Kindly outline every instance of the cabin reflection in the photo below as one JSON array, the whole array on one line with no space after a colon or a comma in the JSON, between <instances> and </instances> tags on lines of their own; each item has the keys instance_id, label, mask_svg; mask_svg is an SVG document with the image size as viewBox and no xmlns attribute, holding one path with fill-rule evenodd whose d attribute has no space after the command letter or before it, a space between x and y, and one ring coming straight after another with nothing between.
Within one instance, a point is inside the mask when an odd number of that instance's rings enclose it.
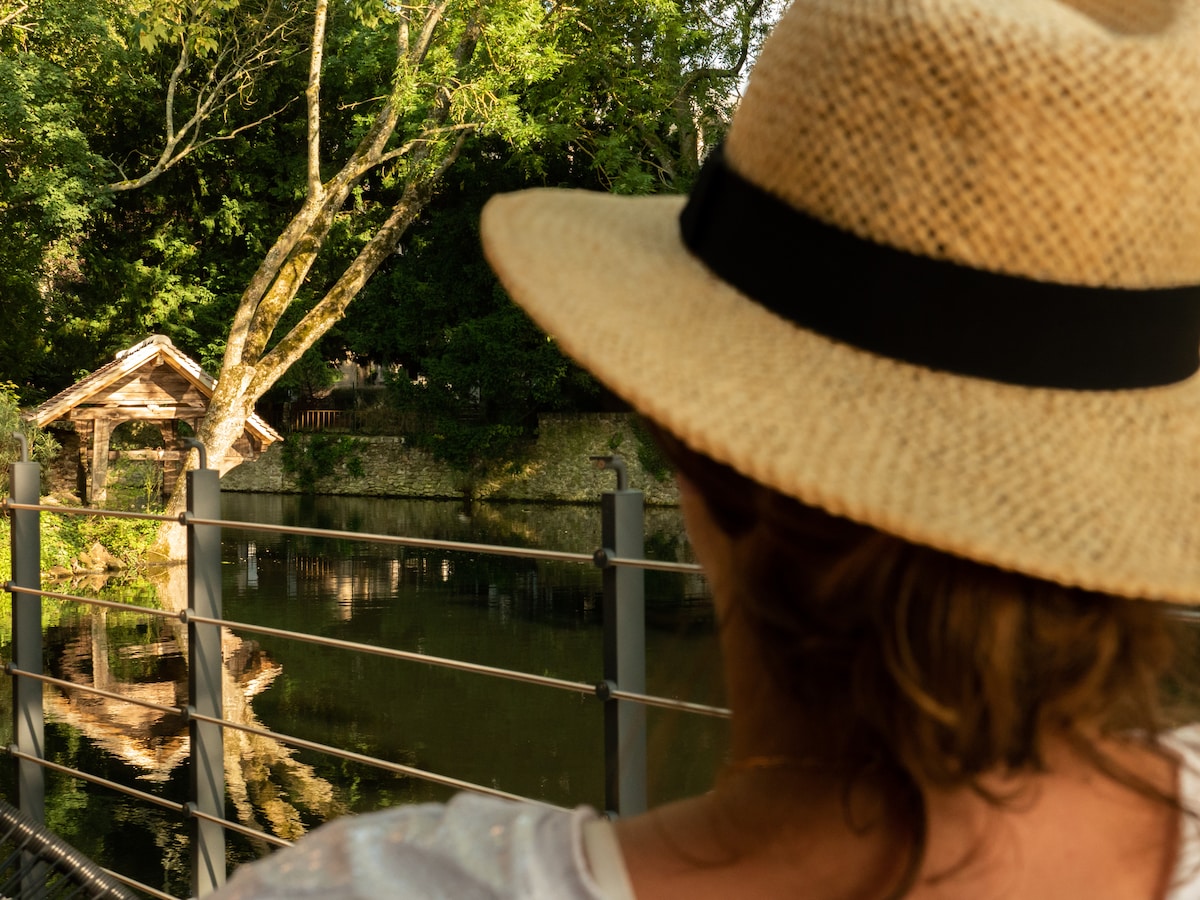
<instances>
[{"instance_id":1,"label":"cabin reflection","mask_svg":"<svg viewBox=\"0 0 1200 900\"><path fill-rule=\"evenodd\" d=\"M125 626L130 614L121 613L110 617L109 610L97 609L84 616L47 629L46 640L51 675L76 684L90 686L136 700L175 708L187 703L187 666L181 648L186 647L186 629L180 622L158 619ZM188 726L181 715L81 691L47 686L44 696L47 718L73 727L111 755L133 767L141 780L165 783L175 768L189 756ZM233 683L246 700L266 689L283 669L255 644L228 633L223 636L223 654Z\"/></svg>"}]
</instances>

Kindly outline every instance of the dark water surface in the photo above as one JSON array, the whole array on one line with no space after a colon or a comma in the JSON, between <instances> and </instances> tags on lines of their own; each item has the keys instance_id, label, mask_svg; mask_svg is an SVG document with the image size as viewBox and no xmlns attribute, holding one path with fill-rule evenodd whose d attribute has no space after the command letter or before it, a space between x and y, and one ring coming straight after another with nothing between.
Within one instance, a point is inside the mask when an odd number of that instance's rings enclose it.
<instances>
[{"instance_id":1,"label":"dark water surface","mask_svg":"<svg viewBox=\"0 0 1200 900\"><path fill-rule=\"evenodd\" d=\"M591 566L226 530L222 539L225 618L592 683L601 679L600 573ZM602 710L590 696L234 631L226 640L228 714L269 729L566 806L603 804ZM443 502L226 494L221 513L228 519L584 552L599 546L599 507L494 505ZM291 839L333 814L448 797L448 788L311 752L291 751L277 741L230 732L227 742L228 817ZM186 729L177 717L55 690L47 692L47 751L58 761L178 802L186 798ZM47 664L56 675L172 706L187 694L179 625L128 613L100 613L66 607L47 628ZM174 812L53 774L48 779L48 820L105 864L178 895L187 894L187 829ZM710 607L700 578L647 572L647 676L649 691L705 703L722 703ZM726 746L726 724L709 718L650 710L650 801L659 802L706 789ZM647 555L662 559L690 558L677 509L647 512ZM232 859L249 859L263 850L238 837L229 839Z\"/></svg>"}]
</instances>

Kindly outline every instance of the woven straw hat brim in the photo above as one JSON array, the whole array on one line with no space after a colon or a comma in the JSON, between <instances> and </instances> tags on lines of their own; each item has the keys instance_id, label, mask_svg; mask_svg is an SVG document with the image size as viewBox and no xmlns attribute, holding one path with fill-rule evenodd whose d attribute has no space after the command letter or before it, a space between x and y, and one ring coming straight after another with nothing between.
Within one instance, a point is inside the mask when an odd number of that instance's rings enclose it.
<instances>
[{"instance_id":1,"label":"woven straw hat brim","mask_svg":"<svg viewBox=\"0 0 1200 900\"><path fill-rule=\"evenodd\" d=\"M582 191L539 189L494 197L485 208L482 225L485 253L511 295L567 352L641 412L699 451L786 495L923 545L1057 582L1129 597L1200 604L1200 376L1171 386L1129 391L1083 392L1013 386L906 365L843 345L783 321L714 277L681 244L677 218L684 200L678 197L621 197ZM803 279L804 259L795 259L796 278Z\"/></svg>"}]
</instances>

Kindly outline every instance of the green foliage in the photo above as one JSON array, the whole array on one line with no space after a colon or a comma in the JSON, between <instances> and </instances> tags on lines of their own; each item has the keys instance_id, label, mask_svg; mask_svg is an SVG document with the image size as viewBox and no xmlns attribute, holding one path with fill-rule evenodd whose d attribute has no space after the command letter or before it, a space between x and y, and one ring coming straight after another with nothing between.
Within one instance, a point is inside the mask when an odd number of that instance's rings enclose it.
<instances>
[{"instance_id":1,"label":"green foliage","mask_svg":"<svg viewBox=\"0 0 1200 900\"><path fill-rule=\"evenodd\" d=\"M132 564L144 553L153 532L145 522L131 523L125 520L106 520L112 525L100 525L70 530L70 543L64 536L64 527L73 517L42 514L42 538L43 550L41 566L44 571L55 565L65 565L98 540L116 556ZM160 608L156 590L141 574L136 566L112 578L102 587L89 593L100 598L154 608ZM84 608L79 602L44 598L41 603L43 628L52 628L79 615ZM10 522L0 517L0 582L11 579ZM12 637L12 604L4 601L0 606L0 646L9 647ZM111 627L126 624L133 630L145 625L145 616L110 612L107 620ZM48 544L56 547L49 555L45 549Z\"/></svg>"},{"instance_id":2,"label":"green foliage","mask_svg":"<svg viewBox=\"0 0 1200 900\"><path fill-rule=\"evenodd\" d=\"M72 516L44 513L41 516L41 547L40 566L44 572L55 566L67 567L83 553L88 553L97 542L135 572L155 537L155 523L147 521L96 517ZM5 518L0 518L0 581L11 578L10 522ZM7 608L7 604L0 603L0 610Z\"/></svg>"},{"instance_id":3,"label":"green foliage","mask_svg":"<svg viewBox=\"0 0 1200 900\"><path fill-rule=\"evenodd\" d=\"M288 102L288 63L305 49L286 24L302 7L255 0L193 4L130 4L116 0L70 3L65 0L32 0L9 26L0 26L0 295L11 318L0 338L0 378L18 382L24 400L45 397L112 358L112 353L154 332L167 334L180 348L197 356L223 339L239 293L295 196L273 120L258 143L238 138L201 147L190 156L190 169L174 168L142 190L113 194L105 185L148 168L161 150L164 130L164 100L184 30L189 33L191 63L178 71L176 129L190 116L217 60L209 49L214 38L239 53L266 30L277 29L274 56L267 53L259 70L248 70L232 103L218 107L214 128L198 141L246 126ZM170 39L149 41L143 36L156 28Z\"/></svg>"},{"instance_id":4,"label":"green foliage","mask_svg":"<svg viewBox=\"0 0 1200 900\"><path fill-rule=\"evenodd\" d=\"M462 136L461 156L438 184L423 185L418 217L351 307L351 317L289 374L279 390L316 391L327 365L347 351L406 371L407 403L431 423L430 446L470 470L517 451L542 410L597 404L597 387L507 304L479 255L476 219L491 192L543 184L644 192L687 189L702 151L720 138L735 100L743 63L776 13L775 0L605 0L573 5L530 0L448 0L423 58L403 58L402 24L409 18L408 42L415 42L431 5L349 0L332 6L325 48L321 116L322 178L331 178L390 107L399 117L380 164L365 172L327 225L306 238L319 252L284 305L281 332L316 306L416 184L444 162ZM12 380L26 402L54 393L150 332L164 333L216 375L243 290L303 202L306 189L306 29L313 6L270 0L33 1L0 29L0 288L9 327L0 335L0 380ZM196 134L196 150L142 189L112 193L104 186L147 170L162 149L167 88L177 96L177 129L213 82L238 58L246 64L236 89Z\"/></svg>"},{"instance_id":5,"label":"green foliage","mask_svg":"<svg viewBox=\"0 0 1200 900\"><path fill-rule=\"evenodd\" d=\"M103 199L98 196L96 171L103 162L91 149L83 129L85 98L74 91L68 74L58 60L38 53L22 32L0 28L0 43L7 36L10 49L0 55L0 296L4 297L5 326L0 335L0 379L26 383L32 376L45 338L46 312L43 291L50 279L69 275L75 267L71 246Z\"/></svg>"},{"instance_id":6,"label":"green foliage","mask_svg":"<svg viewBox=\"0 0 1200 900\"><path fill-rule=\"evenodd\" d=\"M310 400L337 384L341 377L341 371L336 365L324 358L318 349L314 348L304 354L275 385L277 390L305 400Z\"/></svg>"},{"instance_id":7,"label":"green foliage","mask_svg":"<svg viewBox=\"0 0 1200 900\"><path fill-rule=\"evenodd\" d=\"M108 509L128 511L157 511L162 507L163 469L158 460L120 457L110 463L106 481L107 498L105 505ZM157 423L130 421L118 426L110 438L110 450L160 450L164 448L164 439Z\"/></svg>"},{"instance_id":8,"label":"green foliage","mask_svg":"<svg viewBox=\"0 0 1200 900\"><path fill-rule=\"evenodd\" d=\"M663 453L661 449L641 420L635 417L631 422L631 428L636 439L636 456L644 471L660 482L669 481L673 476L673 469L670 462Z\"/></svg>"},{"instance_id":9,"label":"green foliage","mask_svg":"<svg viewBox=\"0 0 1200 900\"><path fill-rule=\"evenodd\" d=\"M163 474L162 467L154 460L139 460L119 458L110 463L107 480L107 495L105 505L107 509L127 511L156 511L162 508Z\"/></svg>"},{"instance_id":10,"label":"green foliage","mask_svg":"<svg viewBox=\"0 0 1200 900\"><path fill-rule=\"evenodd\" d=\"M93 516L80 516L43 513L41 517L41 566L44 572L55 566L67 567L82 553L89 552L97 542L128 566L136 566L150 546L156 532L156 522Z\"/></svg>"},{"instance_id":11,"label":"green foliage","mask_svg":"<svg viewBox=\"0 0 1200 900\"><path fill-rule=\"evenodd\" d=\"M49 433L33 426L21 419L16 385L9 383L0 383L0 496L7 496L9 488L9 465L19 459L19 442L11 436L16 432L21 433L26 439L31 459L45 466L59 452L60 446Z\"/></svg>"},{"instance_id":12,"label":"green foliage","mask_svg":"<svg viewBox=\"0 0 1200 900\"><path fill-rule=\"evenodd\" d=\"M281 458L284 471L296 477L300 490L307 493L314 492L319 481L332 475L341 467L352 477L361 477L364 471L361 459L361 442L345 435L291 433L284 441Z\"/></svg>"}]
</instances>

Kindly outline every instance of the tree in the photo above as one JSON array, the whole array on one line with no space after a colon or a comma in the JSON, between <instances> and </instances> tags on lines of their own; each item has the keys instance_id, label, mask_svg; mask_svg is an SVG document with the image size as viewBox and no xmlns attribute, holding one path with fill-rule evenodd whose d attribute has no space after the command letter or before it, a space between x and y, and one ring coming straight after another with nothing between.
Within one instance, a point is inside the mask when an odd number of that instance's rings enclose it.
<instances>
[{"instance_id":1,"label":"tree","mask_svg":"<svg viewBox=\"0 0 1200 900\"><path fill-rule=\"evenodd\" d=\"M576 132L586 97L572 91L565 95L555 77L583 47L581 9L534 0L441 0L419 5L390 5L371 14L356 8L363 27L339 34L339 55L378 56L384 24L394 37L394 76L386 94L377 100L345 98L342 103L367 103L356 143L328 177L322 138L322 92L329 2L316 0L307 90L307 174L303 204L264 258L242 296L229 333L218 386L199 436L218 460L238 437L255 401L310 347L331 328L377 269L392 256L404 234L429 203L443 176L459 157L470 138L497 137L519 148L559 131ZM677 5L662 1L644 4L605 4L607 53L567 84L587 87L616 47L632 59L628 68L650 77L645 64L655 59L655 28L673 42L668 66L676 69L668 83L672 111L684 110L692 124L680 142L699 132L693 112L718 80L710 52L696 54L687 45L685 9L695 18L707 9L711 29L713 4ZM356 255L316 291L305 315L281 336L274 331L297 298L335 226L342 223L362 235ZM721 9L739 11L735 63L723 71L728 99L733 97L733 78L747 54L762 4L722 2ZM650 126L639 120L636 140L649 144ZM694 55L705 63L692 72L679 70ZM545 122L533 118L531 107L548 116ZM602 148L612 158L617 140ZM610 106L611 94L600 101Z\"/></svg>"},{"instance_id":2,"label":"tree","mask_svg":"<svg viewBox=\"0 0 1200 900\"><path fill-rule=\"evenodd\" d=\"M410 437L460 469L474 472L511 460L536 423L536 412L562 408L594 408L603 401L594 382L566 360L508 300L479 252L478 221L482 205L491 194L539 183L628 192L688 189L705 149L721 138L736 94L737 78L776 10L762 3L642 4L600 1L574 11L574 25L557 35L565 60L553 77L525 89L521 106L541 124L535 139L515 149L498 140L476 139L400 246L402 253L386 261L325 342L329 353L347 352L401 370L394 383L399 402L422 413L419 431Z\"/></svg>"},{"instance_id":3,"label":"tree","mask_svg":"<svg viewBox=\"0 0 1200 900\"><path fill-rule=\"evenodd\" d=\"M447 173L464 156L487 164L515 158L527 182L589 183L621 190L680 189L735 98L737 77L766 17L763 0L601 0L578 8L545 0L429 0L416 4L371 0L312 0L307 4L277 4L272 0L156 0L144 11L114 0L95 13L109 65L95 65L60 92L75 104L64 118L86 137L76 145L95 191L83 221L107 227L78 228L64 258L78 273L66 291L42 269L33 280L43 309L89 297L81 316L64 316L55 341L100 344L162 327L203 358L220 359L218 388L200 434L215 461L224 459L257 399L330 330L378 269L395 269L409 228L427 215ZM459 327L458 335L479 346L495 328L511 335L512 319L491 308L480 327ZM287 52L303 15L310 36L302 102L292 79L302 58ZM42 58L65 73L73 36L43 42ZM33 0L79 30L80 15L61 0ZM156 84L163 128L154 131L145 91ZM92 106L79 101L82 88L98 99ZM110 336L101 342L88 333L99 326ZM226 238L240 230L241 253ZM32 206L48 209L46 192Z\"/></svg>"},{"instance_id":4,"label":"tree","mask_svg":"<svg viewBox=\"0 0 1200 900\"><path fill-rule=\"evenodd\" d=\"M278 230L278 216L237 209L238 191L225 192L221 183L233 160L268 171L279 163L267 125L300 106L292 63L306 64L305 5L267 0L168 0L71 2L67 0L0 0L0 285L3 309L14 324L0 336L0 377L19 383L25 403L65 386L149 331L165 331L191 352L204 355L227 329L232 303L249 275L228 262L257 255L259 248L222 248L205 230ZM245 137L262 129L264 143L245 144ZM241 285L227 291L220 281L240 277ZM242 181L256 182L256 173L239 172ZM196 261L200 245L207 249L205 263Z\"/></svg>"},{"instance_id":5,"label":"tree","mask_svg":"<svg viewBox=\"0 0 1200 900\"><path fill-rule=\"evenodd\" d=\"M310 64L305 95L307 151L303 203L263 259L242 295L230 329L216 389L199 435L214 460L222 460L241 432L254 404L306 350L328 331L381 263L394 253L401 237L432 197L438 183L474 132L500 135L514 142L529 140L534 128L517 104L513 86L537 82L554 73L560 61L553 40L562 9L533 0L493 0L481 3L443 0L421 5L391 5L381 10L339 6L339 12L356 14L359 26L331 32L329 0L315 0ZM323 138L323 81L327 38L337 45L337 59L388 60L394 74L383 97L343 97L342 106L365 110L352 121L353 145L328 148L343 154L330 175ZM362 235L352 259L307 299L302 294L308 278L336 227L350 227ZM274 332L295 301L311 303L304 315L281 336ZM182 507L182 491L176 490L170 509ZM165 529L164 539L179 541L179 530Z\"/></svg>"},{"instance_id":6,"label":"tree","mask_svg":"<svg viewBox=\"0 0 1200 900\"><path fill-rule=\"evenodd\" d=\"M57 44L61 53L69 52L66 43L46 34L46 21L35 17L28 4L0 4L0 295L3 299L5 327L0 332L0 358L7 361L4 378L23 383L33 369L40 340L46 280L58 269L71 268L70 247L101 200L94 191L94 172L104 162L91 148L81 124L84 114L82 98L72 89L63 68L52 54L40 52L42 44ZM85 13L71 39L72 50L81 61L111 52L102 22Z\"/></svg>"}]
</instances>

